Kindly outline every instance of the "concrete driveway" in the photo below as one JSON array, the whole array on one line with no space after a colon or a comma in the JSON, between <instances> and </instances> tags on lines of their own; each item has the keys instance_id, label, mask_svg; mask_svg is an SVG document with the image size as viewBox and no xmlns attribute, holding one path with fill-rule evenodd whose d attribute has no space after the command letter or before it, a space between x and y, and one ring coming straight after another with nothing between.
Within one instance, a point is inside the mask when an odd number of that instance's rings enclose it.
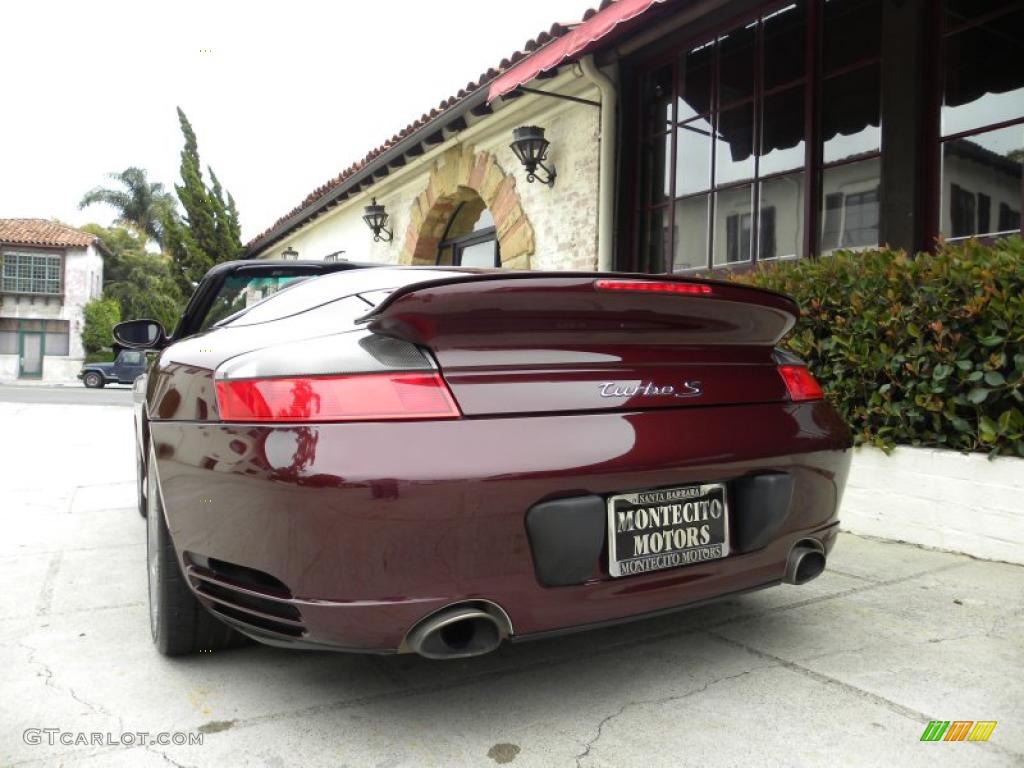
<instances>
[{"instance_id":1,"label":"concrete driveway","mask_svg":"<svg viewBox=\"0 0 1024 768\"><path fill-rule=\"evenodd\" d=\"M127 766L470 766L887 765L1021 765L1024 761L1024 568L843 535L825 576L804 587L784 586L670 617L560 639L505 647L492 656L460 662L430 662L414 657L364 657L252 647L176 660L163 659L151 648L146 613L144 523L135 511L130 409L126 407L0 403L0 749L0 765ZM998 724L987 743L919 741L929 720L995 720ZM162 733L202 734L203 744L150 744ZM86 743L62 745L60 733L25 738L25 729L56 729Z\"/></svg>"}]
</instances>

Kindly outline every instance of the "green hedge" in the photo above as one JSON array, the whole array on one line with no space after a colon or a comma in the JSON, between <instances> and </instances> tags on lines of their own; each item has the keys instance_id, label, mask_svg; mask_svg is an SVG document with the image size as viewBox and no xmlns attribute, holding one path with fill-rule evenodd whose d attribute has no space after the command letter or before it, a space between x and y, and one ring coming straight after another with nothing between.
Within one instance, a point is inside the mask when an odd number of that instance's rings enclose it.
<instances>
[{"instance_id":1,"label":"green hedge","mask_svg":"<svg viewBox=\"0 0 1024 768\"><path fill-rule=\"evenodd\" d=\"M94 352L90 352L86 354L84 362L86 363L101 362L112 362L115 357L111 349L104 349Z\"/></svg>"},{"instance_id":2,"label":"green hedge","mask_svg":"<svg viewBox=\"0 0 1024 768\"><path fill-rule=\"evenodd\" d=\"M1015 236L988 246L974 241L941 247L935 255L920 254L913 258L894 251L842 252L828 257L769 265L733 279L789 294L801 304L801 320L783 343L806 361L852 429L857 441L889 450L895 443L1024 456L1024 241Z\"/></svg>"}]
</instances>

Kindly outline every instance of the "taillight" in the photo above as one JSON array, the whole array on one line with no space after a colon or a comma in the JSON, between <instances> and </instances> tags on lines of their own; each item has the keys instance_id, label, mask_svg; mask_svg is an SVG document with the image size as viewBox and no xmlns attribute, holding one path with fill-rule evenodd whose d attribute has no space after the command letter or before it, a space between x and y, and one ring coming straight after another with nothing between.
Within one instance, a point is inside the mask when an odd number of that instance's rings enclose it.
<instances>
[{"instance_id":1,"label":"taillight","mask_svg":"<svg viewBox=\"0 0 1024 768\"><path fill-rule=\"evenodd\" d=\"M712 286L705 284L668 281L628 280L598 279L594 282L596 290L613 291L624 291L681 294L692 295L712 295Z\"/></svg>"},{"instance_id":2,"label":"taillight","mask_svg":"<svg viewBox=\"0 0 1024 768\"><path fill-rule=\"evenodd\" d=\"M797 402L823 399L823 392L820 386L805 366L796 365L779 365L778 370L784 382L791 400Z\"/></svg>"},{"instance_id":3,"label":"taillight","mask_svg":"<svg viewBox=\"0 0 1024 768\"><path fill-rule=\"evenodd\" d=\"M239 422L370 421L377 420L457 418L460 414L441 376L437 373L420 372L228 380L220 380L215 383L221 420Z\"/></svg>"}]
</instances>

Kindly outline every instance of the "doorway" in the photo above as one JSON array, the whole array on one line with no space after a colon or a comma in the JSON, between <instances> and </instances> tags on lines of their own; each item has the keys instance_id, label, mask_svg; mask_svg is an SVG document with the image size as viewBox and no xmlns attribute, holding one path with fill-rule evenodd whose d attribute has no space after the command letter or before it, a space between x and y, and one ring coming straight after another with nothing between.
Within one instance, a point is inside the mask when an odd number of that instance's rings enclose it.
<instances>
[{"instance_id":1,"label":"doorway","mask_svg":"<svg viewBox=\"0 0 1024 768\"><path fill-rule=\"evenodd\" d=\"M38 379L42 377L43 357L43 333L21 331L19 335L19 378Z\"/></svg>"}]
</instances>

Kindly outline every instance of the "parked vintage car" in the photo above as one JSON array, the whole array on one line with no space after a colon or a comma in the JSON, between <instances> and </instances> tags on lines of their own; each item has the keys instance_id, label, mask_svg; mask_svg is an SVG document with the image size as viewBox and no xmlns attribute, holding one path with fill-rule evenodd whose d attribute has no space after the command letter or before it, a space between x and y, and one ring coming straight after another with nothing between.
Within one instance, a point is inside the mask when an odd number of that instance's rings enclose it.
<instances>
[{"instance_id":1,"label":"parked vintage car","mask_svg":"<svg viewBox=\"0 0 1024 768\"><path fill-rule=\"evenodd\" d=\"M123 349L117 355L113 362L97 362L85 363L77 376L89 388L101 388L110 383L131 384L145 372L145 355L141 350Z\"/></svg>"},{"instance_id":2,"label":"parked vintage car","mask_svg":"<svg viewBox=\"0 0 1024 768\"><path fill-rule=\"evenodd\" d=\"M136 382L140 508L147 516L150 617L153 637L161 653L177 654L226 646L240 633L272 645L458 658L492 651L504 640L528 640L653 615L784 582L801 584L821 574L837 533L837 512L850 462L851 436L803 363L777 348L799 313L793 301L779 294L723 282L641 275L319 265L322 275L294 262L242 262L218 267L199 288L173 336L149 319L122 323L114 333L124 346L159 351L146 377Z\"/></svg>"}]
</instances>

